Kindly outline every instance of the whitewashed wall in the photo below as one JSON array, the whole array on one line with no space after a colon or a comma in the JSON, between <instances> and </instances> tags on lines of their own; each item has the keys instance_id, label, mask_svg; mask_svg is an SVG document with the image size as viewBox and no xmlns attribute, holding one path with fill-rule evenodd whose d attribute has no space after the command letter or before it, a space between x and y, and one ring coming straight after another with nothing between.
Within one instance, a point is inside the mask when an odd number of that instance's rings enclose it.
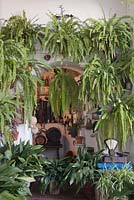
<instances>
[{"instance_id":1,"label":"whitewashed wall","mask_svg":"<svg viewBox=\"0 0 134 200\"><path fill-rule=\"evenodd\" d=\"M21 14L23 9L24 10L25 10L29 19L35 17L39 19L38 22L42 24L46 23L49 19L49 17L45 14L49 11L50 11L54 13L59 13L59 6L62 4L68 14L72 14L78 17L82 20L86 20L85 19L90 17L97 18L101 18L102 16L102 7L107 17L108 16L112 16L114 14L122 15L126 14L126 10L124 5L120 4L121 0L82 0L84 1L76 0L37 0L39 1L31 0L0 0L0 18L3 18L7 19L12 15L17 14ZM132 12L131 10L131 14L133 14Z\"/></svg>"}]
</instances>

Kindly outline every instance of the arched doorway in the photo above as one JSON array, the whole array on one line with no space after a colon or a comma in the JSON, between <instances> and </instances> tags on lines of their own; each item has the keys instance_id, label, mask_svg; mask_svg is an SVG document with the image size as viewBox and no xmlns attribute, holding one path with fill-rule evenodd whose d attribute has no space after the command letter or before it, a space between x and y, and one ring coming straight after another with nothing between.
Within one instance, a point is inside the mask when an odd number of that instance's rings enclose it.
<instances>
[{"instance_id":1,"label":"arched doorway","mask_svg":"<svg viewBox=\"0 0 134 200\"><path fill-rule=\"evenodd\" d=\"M75 139L75 138L68 134L68 131L66 127L65 126L64 121L61 121L54 118L49 101L49 85L55 74L54 71L55 66L53 66L52 69L46 72L41 73L41 77L44 82L45 83L41 86L37 88L38 102L37 110L36 115L38 122L38 126L39 130L43 129L47 131L49 129L54 128L52 127L58 128L61 133L61 138L62 148L59 149L60 153L59 153L62 158L66 153L66 152L71 150L72 151L76 154L76 149L74 145ZM79 82L83 71L81 67L80 69L80 66L75 65L66 65L68 64L60 66L65 72L70 73L73 78L78 82ZM50 148L48 153L49 155L50 150Z\"/></svg>"}]
</instances>

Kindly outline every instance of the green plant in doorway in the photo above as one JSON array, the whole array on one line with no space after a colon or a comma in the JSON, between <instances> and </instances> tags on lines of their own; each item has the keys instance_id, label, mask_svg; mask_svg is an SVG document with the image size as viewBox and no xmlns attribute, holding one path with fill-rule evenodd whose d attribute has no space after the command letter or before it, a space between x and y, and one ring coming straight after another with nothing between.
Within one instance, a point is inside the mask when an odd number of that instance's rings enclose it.
<instances>
[{"instance_id":1,"label":"green plant in doorway","mask_svg":"<svg viewBox=\"0 0 134 200\"><path fill-rule=\"evenodd\" d=\"M53 159L55 160L46 159L42 164L44 172L45 173L43 177L41 177L40 188L41 188L41 192L45 192L47 189L49 185L49 192L54 194L55 191L55 194L60 192L60 188L63 183L64 178L64 174L65 170L68 165L68 162L67 164L66 159L59 159L61 160Z\"/></svg>"}]
</instances>

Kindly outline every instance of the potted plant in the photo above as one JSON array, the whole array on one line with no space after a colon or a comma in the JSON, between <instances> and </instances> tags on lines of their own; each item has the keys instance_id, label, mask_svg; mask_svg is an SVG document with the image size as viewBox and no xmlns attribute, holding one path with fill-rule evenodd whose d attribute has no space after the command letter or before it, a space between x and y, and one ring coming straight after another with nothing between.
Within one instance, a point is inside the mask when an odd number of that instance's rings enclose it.
<instances>
[{"instance_id":1,"label":"potted plant","mask_svg":"<svg viewBox=\"0 0 134 200\"><path fill-rule=\"evenodd\" d=\"M49 193L52 194L56 195L60 193L60 188L63 182L63 178L64 172L68 164L65 160L65 159L56 160L58 159L51 160L47 159L42 163L44 172L45 173L43 177L41 177L40 184L41 192L43 193L44 191L45 193L49 186Z\"/></svg>"},{"instance_id":2,"label":"potted plant","mask_svg":"<svg viewBox=\"0 0 134 200\"><path fill-rule=\"evenodd\" d=\"M22 15L14 15L9 18L4 24L4 25L1 30L4 38L4 40L11 39L17 42L22 43L24 47L26 47L30 54L35 52L35 45L37 42L38 40L42 45L42 39L41 39L43 35L42 28L40 25L35 24L35 23L37 20L36 19L28 20L27 16L26 15L25 11L23 11Z\"/></svg>"},{"instance_id":3,"label":"potted plant","mask_svg":"<svg viewBox=\"0 0 134 200\"><path fill-rule=\"evenodd\" d=\"M119 145L120 150L123 150L124 146L125 147L128 137L133 135L133 127L134 115L133 111L134 101L134 96L132 95L127 96L125 95L120 98L116 97L107 105L103 107L102 108L102 114L96 125L96 129L99 128L100 128L101 132L101 137L102 145L103 147L104 140L108 138L113 138L118 139Z\"/></svg>"},{"instance_id":4,"label":"potted plant","mask_svg":"<svg viewBox=\"0 0 134 200\"><path fill-rule=\"evenodd\" d=\"M134 172L132 168L129 169L126 164L123 169L115 169L107 171L101 171L100 174L101 175L98 181L97 182L97 187L100 192L102 199L108 200L106 199L116 200L118 199L123 200L128 200L128 194L129 196L132 192L131 188L133 187L134 183Z\"/></svg>"},{"instance_id":5,"label":"potted plant","mask_svg":"<svg viewBox=\"0 0 134 200\"><path fill-rule=\"evenodd\" d=\"M94 185L95 180L98 178L99 174L97 171L97 164L101 157L101 152L92 153L88 152L88 149L86 148L78 148L78 149L76 157L72 160L74 161L68 164L70 165L66 168L64 177L64 181L70 184L71 185L75 184L77 188L76 192L78 192L88 183L91 187L92 183ZM94 195L94 191L92 189L92 193L90 194L92 197L93 199Z\"/></svg>"},{"instance_id":6,"label":"potted plant","mask_svg":"<svg viewBox=\"0 0 134 200\"><path fill-rule=\"evenodd\" d=\"M51 106L55 116L57 117L65 114L65 112L69 112L70 110L70 105L72 110L76 108L78 103L78 97L79 93L78 86L77 82L73 79L70 74L64 72L64 70L59 67L56 68L56 73L54 79L51 81L49 91L49 98Z\"/></svg>"},{"instance_id":7,"label":"potted plant","mask_svg":"<svg viewBox=\"0 0 134 200\"><path fill-rule=\"evenodd\" d=\"M82 41L81 36L81 26L79 20L73 16L62 15L58 17L55 15L51 13L49 14L51 21L47 23L47 24L44 30L44 47L48 52L48 53L52 55L56 58L60 56L61 56L62 60L66 58L68 58L74 61L82 61L84 58L85 51L83 39Z\"/></svg>"}]
</instances>

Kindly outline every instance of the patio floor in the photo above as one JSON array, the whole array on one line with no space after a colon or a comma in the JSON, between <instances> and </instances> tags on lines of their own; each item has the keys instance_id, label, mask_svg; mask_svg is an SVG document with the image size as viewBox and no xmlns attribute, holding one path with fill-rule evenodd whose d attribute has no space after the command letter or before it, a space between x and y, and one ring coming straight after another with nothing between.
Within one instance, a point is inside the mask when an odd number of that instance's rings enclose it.
<instances>
[{"instance_id":1,"label":"patio floor","mask_svg":"<svg viewBox=\"0 0 134 200\"><path fill-rule=\"evenodd\" d=\"M68 186L70 187L64 187L61 191L59 195L50 195L48 191L47 192L46 194L41 194L39 189L39 185L38 182L34 182L36 183L31 184L30 191L31 189L32 196L29 196L28 195L27 200L84 200L89 199L90 200L94 200L94 195L93 193L93 198L89 198L89 196L88 194L88 198L87 197L86 199L87 195L85 196L83 191L80 191L80 192L76 194L76 187L70 186L72 187ZM90 188L85 189L90 193Z\"/></svg>"},{"instance_id":2,"label":"patio floor","mask_svg":"<svg viewBox=\"0 0 134 200\"><path fill-rule=\"evenodd\" d=\"M86 198L85 198L81 195L74 195L70 194L72 195L67 194L53 195L38 195L36 194L31 197L26 198L29 200L86 200Z\"/></svg>"}]
</instances>

